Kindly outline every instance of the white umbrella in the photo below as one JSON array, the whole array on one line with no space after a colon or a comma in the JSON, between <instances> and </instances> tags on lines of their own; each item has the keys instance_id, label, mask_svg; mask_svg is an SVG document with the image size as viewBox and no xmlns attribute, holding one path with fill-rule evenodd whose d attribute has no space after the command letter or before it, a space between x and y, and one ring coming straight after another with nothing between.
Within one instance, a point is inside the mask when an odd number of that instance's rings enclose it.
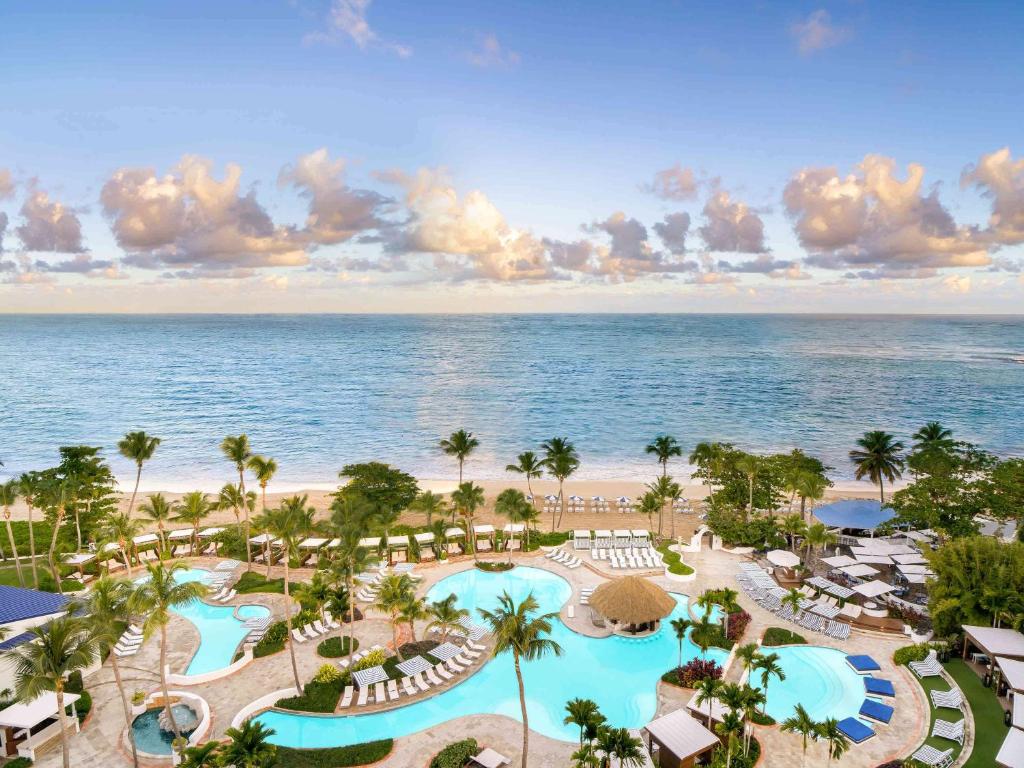
<instances>
[{"instance_id":1,"label":"white umbrella","mask_svg":"<svg viewBox=\"0 0 1024 768\"><path fill-rule=\"evenodd\" d=\"M620 504L626 504L630 503L631 499L628 497L624 496L620 496L616 501Z\"/></svg>"},{"instance_id":2,"label":"white umbrella","mask_svg":"<svg viewBox=\"0 0 1024 768\"><path fill-rule=\"evenodd\" d=\"M550 502L554 502L558 500L557 496L552 494L548 494L544 496L545 500Z\"/></svg>"},{"instance_id":3,"label":"white umbrella","mask_svg":"<svg viewBox=\"0 0 1024 768\"><path fill-rule=\"evenodd\" d=\"M605 497L598 495L591 497L592 501L600 503L604 503L606 501Z\"/></svg>"},{"instance_id":4,"label":"white umbrella","mask_svg":"<svg viewBox=\"0 0 1024 768\"><path fill-rule=\"evenodd\" d=\"M584 501L583 497L574 494L574 495L569 496L569 500L573 502L582 502Z\"/></svg>"}]
</instances>

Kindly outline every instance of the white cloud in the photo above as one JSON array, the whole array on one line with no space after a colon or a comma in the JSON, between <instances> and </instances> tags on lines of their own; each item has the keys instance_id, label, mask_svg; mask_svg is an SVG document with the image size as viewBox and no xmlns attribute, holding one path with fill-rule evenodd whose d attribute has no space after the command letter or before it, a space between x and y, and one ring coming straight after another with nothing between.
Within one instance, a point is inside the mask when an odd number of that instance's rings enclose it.
<instances>
[{"instance_id":1,"label":"white cloud","mask_svg":"<svg viewBox=\"0 0 1024 768\"><path fill-rule=\"evenodd\" d=\"M989 231L997 243L1007 245L1024 243L1024 158L1014 160L1007 146L997 151L982 156L977 164L967 169L961 177L962 185L973 184L993 201L989 223Z\"/></svg>"},{"instance_id":2,"label":"white cloud","mask_svg":"<svg viewBox=\"0 0 1024 768\"><path fill-rule=\"evenodd\" d=\"M663 221L655 223L652 227L667 249L674 254L684 254L686 250L686 239L691 221L689 214L685 212L669 213L664 217Z\"/></svg>"},{"instance_id":3,"label":"white cloud","mask_svg":"<svg viewBox=\"0 0 1024 768\"><path fill-rule=\"evenodd\" d=\"M708 250L718 252L761 253L767 250L764 240L764 226L760 216L743 202L733 200L726 191L716 191L709 197L702 211L705 224L698 230Z\"/></svg>"},{"instance_id":4,"label":"white cloud","mask_svg":"<svg viewBox=\"0 0 1024 768\"><path fill-rule=\"evenodd\" d=\"M677 257L677 253L654 249L649 240L647 228L638 220L618 211L602 221L594 222L587 228L591 231L604 233L610 237L610 247L603 249L599 252L599 273L613 279L634 279L643 275L689 272L696 269L696 264ZM673 228L678 231L678 224Z\"/></svg>"},{"instance_id":5,"label":"white cloud","mask_svg":"<svg viewBox=\"0 0 1024 768\"><path fill-rule=\"evenodd\" d=\"M805 19L794 23L790 28L791 35L795 38L799 52L803 55L809 55L821 50L835 46L847 40L851 34L851 29L833 23L829 13L822 8L813 12Z\"/></svg>"},{"instance_id":6,"label":"white cloud","mask_svg":"<svg viewBox=\"0 0 1024 768\"><path fill-rule=\"evenodd\" d=\"M50 198L48 194L32 183L20 211L22 222L15 230L25 250L43 252L78 253L83 251L81 224L76 210Z\"/></svg>"},{"instance_id":7,"label":"white cloud","mask_svg":"<svg viewBox=\"0 0 1024 768\"><path fill-rule=\"evenodd\" d=\"M674 201L692 200L696 198L699 182L693 170L678 163L671 167L655 172L653 180L649 183L640 186L642 190L665 200Z\"/></svg>"},{"instance_id":8,"label":"white cloud","mask_svg":"<svg viewBox=\"0 0 1024 768\"><path fill-rule=\"evenodd\" d=\"M15 185L9 170L4 168L0 168L0 200L13 197Z\"/></svg>"},{"instance_id":9,"label":"white cloud","mask_svg":"<svg viewBox=\"0 0 1024 768\"><path fill-rule=\"evenodd\" d=\"M467 60L474 66L481 68L501 68L505 69L517 66L520 62L520 55L516 52L504 47L495 34L490 33L479 36L476 48L467 53Z\"/></svg>"},{"instance_id":10,"label":"white cloud","mask_svg":"<svg viewBox=\"0 0 1024 768\"><path fill-rule=\"evenodd\" d=\"M325 42L333 42L341 38L348 38L361 50L377 47L391 52L405 59L413 54L412 47L382 39L370 25L367 19L367 13L372 0L333 0L328 14L326 31L320 31L309 34L303 40L308 43Z\"/></svg>"}]
</instances>

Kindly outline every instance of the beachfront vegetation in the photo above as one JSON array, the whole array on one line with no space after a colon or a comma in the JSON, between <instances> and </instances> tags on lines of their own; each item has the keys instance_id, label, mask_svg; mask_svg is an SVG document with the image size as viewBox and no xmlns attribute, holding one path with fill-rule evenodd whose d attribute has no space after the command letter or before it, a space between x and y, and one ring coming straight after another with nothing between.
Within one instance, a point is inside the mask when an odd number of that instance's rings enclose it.
<instances>
[{"instance_id":1,"label":"beachfront vegetation","mask_svg":"<svg viewBox=\"0 0 1024 768\"><path fill-rule=\"evenodd\" d=\"M434 756L429 764L429 768L462 768L468 764L470 759L479 753L480 749L476 739L468 738L450 744L445 747Z\"/></svg>"}]
</instances>

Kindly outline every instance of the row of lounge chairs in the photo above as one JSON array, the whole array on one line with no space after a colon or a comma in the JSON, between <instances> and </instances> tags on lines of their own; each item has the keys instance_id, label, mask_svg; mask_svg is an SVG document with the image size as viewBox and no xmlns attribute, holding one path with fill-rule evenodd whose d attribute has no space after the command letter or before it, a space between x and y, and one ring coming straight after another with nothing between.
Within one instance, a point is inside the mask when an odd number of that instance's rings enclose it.
<instances>
[{"instance_id":1,"label":"row of lounge chairs","mask_svg":"<svg viewBox=\"0 0 1024 768\"><path fill-rule=\"evenodd\" d=\"M589 587L581 589L580 594L579 605L589 605L589 600L595 589L594 587Z\"/></svg>"},{"instance_id":2,"label":"row of lounge chairs","mask_svg":"<svg viewBox=\"0 0 1024 768\"><path fill-rule=\"evenodd\" d=\"M649 547L641 548L611 549L598 548L590 550L594 560L607 560L613 569L653 569L661 567L660 556L656 551Z\"/></svg>"},{"instance_id":3,"label":"row of lounge chairs","mask_svg":"<svg viewBox=\"0 0 1024 768\"><path fill-rule=\"evenodd\" d=\"M113 653L120 658L134 656L140 649L145 639L142 629L133 624L130 624L113 648Z\"/></svg>"},{"instance_id":4,"label":"row of lounge chairs","mask_svg":"<svg viewBox=\"0 0 1024 768\"><path fill-rule=\"evenodd\" d=\"M330 613L325 611L324 616L324 622L318 619L311 623L305 625L301 630L297 628L292 628L291 633L293 638L296 642L301 643L321 637L340 627L340 623L336 621Z\"/></svg>"},{"instance_id":5,"label":"row of lounge chairs","mask_svg":"<svg viewBox=\"0 0 1024 768\"><path fill-rule=\"evenodd\" d=\"M563 565L570 569L575 569L582 566L582 560L579 559L560 548L546 554L546 558Z\"/></svg>"},{"instance_id":6,"label":"row of lounge chairs","mask_svg":"<svg viewBox=\"0 0 1024 768\"><path fill-rule=\"evenodd\" d=\"M845 640L849 638L851 629L849 624L829 618L814 610L820 604L805 597L801 602L799 609L794 609L791 604L782 602L789 592L779 586L764 570L752 563L743 563L736 578L743 591L765 609L808 630L818 632L837 640Z\"/></svg>"},{"instance_id":7,"label":"row of lounge chairs","mask_svg":"<svg viewBox=\"0 0 1024 768\"><path fill-rule=\"evenodd\" d=\"M237 590L226 587L222 587L217 593L211 596L207 597L208 600L216 602L226 603L233 599L237 594Z\"/></svg>"},{"instance_id":8,"label":"row of lounge chairs","mask_svg":"<svg viewBox=\"0 0 1024 768\"><path fill-rule=\"evenodd\" d=\"M376 644L366 650L358 651L354 652L352 656L351 663L354 664L366 656L375 651L382 650L382 646ZM350 663L349 658L345 658L338 661L338 665L342 670L347 669Z\"/></svg>"}]
</instances>

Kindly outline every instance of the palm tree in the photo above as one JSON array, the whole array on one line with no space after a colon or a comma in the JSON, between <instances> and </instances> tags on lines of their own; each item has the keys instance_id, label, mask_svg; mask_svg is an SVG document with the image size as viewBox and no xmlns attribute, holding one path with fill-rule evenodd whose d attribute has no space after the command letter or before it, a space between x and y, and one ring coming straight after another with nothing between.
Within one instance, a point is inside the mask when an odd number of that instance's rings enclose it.
<instances>
[{"instance_id":1,"label":"palm tree","mask_svg":"<svg viewBox=\"0 0 1024 768\"><path fill-rule=\"evenodd\" d=\"M300 583L296 585L296 593L299 603L313 606L321 620L325 619L324 609L334 596L337 582L331 578L327 571L316 570L309 583Z\"/></svg>"},{"instance_id":2,"label":"palm tree","mask_svg":"<svg viewBox=\"0 0 1024 768\"><path fill-rule=\"evenodd\" d=\"M808 743L808 738L816 735L818 728L818 724L811 718L809 714L802 705L798 703L795 707L794 714L782 722L781 727L782 731L801 735L803 744L803 755L802 764L806 763L806 755Z\"/></svg>"},{"instance_id":3,"label":"palm tree","mask_svg":"<svg viewBox=\"0 0 1024 768\"><path fill-rule=\"evenodd\" d=\"M203 744L186 748L182 754L182 761L178 768L217 768L223 765L220 760L221 743L217 741L210 741Z\"/></svg>"},{"instance_id":4,"label":"palm tree","mask_svg":"<svg viewBox=\"0 0 1024 768\"><path fill-rule=\"evenodd\" d=\"M283 554L285 611L288 634L287 640L296 688L301 695L303 688L299 677L293 640L291 636L292 624L292 603L290 593L289 575L290 559L298 557L300 543L312 528L314 509L308 506L308 495L296 495L283 500L278 508L264 513L265 527L268 533L278 541Z\"/></svg>"},{"instance_id":5,"label":"palm tree","mask_svg":"<svg viewBox=\"0 0 1024 768\"><path fill-rule=\"evenodd\" d=\"M671 625L678 643L678 661L677 668L682 668L682 659L683 645L687 632L693 623L687 619L681 618L676 618L671 621Z\"/></svg>"},{"instance_id":6,"label":"palm tree","mask_svg":"<svg viewBox=\"0 0 1024 768\"><path fill-rule=\"evenodd\" d=\"M744 520L753 513L753 507L754 485L756 479L761 472L764 464L762 457L752 454L744 454L736 461L736 468L747 477L748 483L748 505L746 514Z\"/></svg>"},{"instance_id":7,"label":"palm tree","mask_svg":"<svg viewBox=\"0 0 1024 768\"><path fill-rule=\"evenodd\" d=\"M247 460L247 467L254 473L261 490L261 512L265 515L267 511L266 496L266 490L268 485L278 468L275 459L254 455ZM269 580L271 563L270 550L270 541L264 539L264 555L267 566L267 577Z\"/></svg>"},{"instance_id":8,"label":"palm tree","mask_svg":"<svg viewBox=\"0 0 1024 768\"><path fill-rule=\"evenodd\" d=\"M816 737L825 741L828 747L828 764L830 765L832 759L841 759L843 755L850 747L850 742L848 738L839 727L837 719L833 718L828 718L818 724Z\"/></svg>"},{"instance_id":9,"label":"palm tree","mask_svg":"<svg viewBox=\"0 0 1024 768\"><path fill-rule=\"evenodd\" d=\"M799 615L801 611L801 604L804 598L804 596L795 588L790 588L785 596L781 597L781 604L784 606L790 606L793 610L795 615Z\"/></svg>"},{"instance_id":10,"label":"palm tree","mask_svg":"<svg viewBox=\"0 0 1024 768\"><path fill-rule=\"evenodd\" d=\"M93 585L86 603L86 613L92 634L98 644L101 652L110 652L118 642L121 627L130 621L131 615L128 604L131 588L127 582L115 579L105 575L99 578ZM123 683L117 654L109 653L114 678L121 698L126 727L132 751L133 764L138 768L138 757L134 731L131 727L132 719L130 702Z\"/></svg>"},{"instance_id":11,"label":"palm tree","mask_svg":"<svg viewBox=\"0 0 1024 768\"><path fill-rule=\"evenodd\" d=\"M13 660L15 692L18 699L23 702L32 701L45 691L55 692L60 730L63 767L70 768L70 759L64 699L66 677L73 672L83 670L92 665L97 657L97 644L84 620L72 617L64 616L51 620L47 624L29 629L33 641L25 643L10 652L8 658Z\"/></svg>"},{"instance_id":12,"label":"palm tree","mask_svg":"<svg viewBox=\"0 0 1024 768\"><path fill-rule=\"evenodd\" d=\"M667 464L672 457L682 457L682 449L678 442L674 437L667 435L660 435L645 447L645 453L656 455L658 461L662 466L662 477L667 476Z\"/></svg>"},{"instance_id":13,"label":"palm tree","mask_svg":"<svg viewBox=\"0 0 1024 768\"><path fill-rule=\"evenodd\" d=\"M477 550L476 537L473 522L477 509L485 503L484 489L471 482L460 483L458 488L452 492L451 496L454 507L459 511L460 515L466 522L467 532L474 556L475 561L477 557Z\"/></svg>"},{"instance_id":14,"label":"palm tree","mask_svg":"<svg viewBox=\"0 0 1024 768\"><path fill-rule=\"evenodd\" d=\"M653 532L654 528L653 521L653 517L656 513L660 515L663 509L663 504L661 499L656 492L648 490L638 499L637 512L647 517L649 529Z\"/></svg>"},{"instance_id":15,"label":"palm tree","mask_svg":"<svg viewBox=\"0 0 1024 768\"><path fill-rule=\"evenodd\" d=\"M698 711L703 704L708 704L707 725L709 729L712 727L712 712L713 708L712 703L717 697L722 685L721 681L712 677L706 677L698 682L695 688L696 696L694 701L697 707Z\"/></svg>"},{"instance_id":16,"label":"palm tree","mask_svg":"<svg viewBox=\"0 0 1024 768\"><path fill-rule=\"evenodd\" d=\"M236 527L240 532L242 528L241 514L243 509L253 509L255 505L255 493L251 491L244 493L239 485L232 483L226 483L219 492L216 503L217 510L231 510L236 518Z\"/></svg>"},{"instance_id":17,"label":"palm tree","mask_svg":"<svg viewBox=\"0 0 1024 768\"><path fill-rule=\"evenodd\" d=\"M152 458L156 449L161 442L160 438L147 435L144 431L128 432L117 444L118 449L121 455L134 462L137 468L136 480L130 501L127 513L130 517L132 512L140 481L143 464Z\"/></svg>"},{"instance_id":18,"label":"palm tree","mask_svg":"<svg viewBox=\"0 0 1024 768\"><path fill-rule=\"evenodd\" d=\"M157 524L161 552L165 552L167 548L167 543L165 531L165 526L167 522L173 519L174 507L161 493L148 495L147 500L139 505L139 511Z\"/></svg>"},{"instance_id":19,"label":"palm tree","mask_svg":"<svg viewBox=\"0 0 1024 768\"><path fill-rule=\"evenodd\" d=\"M828 528L822 523L816 523L808 528L806 532L804 543L808 558L812 552L819 552L826 547L834 545L838 542L838 538L837 534L830 532Z\"/></svg>"},{"instance_id":20,"label":"palm tree","mask_svg":"<svg viewBox=\"0 0 1024 768\"><path fill-rule=\"evenodd\" d=\"M369 520L373 512L372 506L360 493L345 492L337 494L331 506L330 528L340 542L334 551L334 559L332 565L332 572L343 581L350 600L347 616L349 635L349 663L351 666L354 647L354 627L355 613L351 598L354 593L354 584L356 576L370 567L372 556L369 550L360 543L368 529Z\"/></svg>"},{"instance_id":21,"label":"palm tree","mask_svg":"<svg viewBox=\"0 0 1024 768\"><path fill-rule=\"evenodd\" d=\"M76 504L79 487L77 479L73 475L60 480L54 479L46 483L43 492L43 496L46 500L46 505L51 508L53 516L52 530L48 554L48 562L58 593L62 594L61 575L57 566L56 553L58 536L68 508Z\"/></svg>"},{"instance_id":22,"label":"palm tree","mask_svg":"<svg viewBox=\"0 0 1024 768\"><path fill-rule=\"evenodd\" d=\"M200 582L194 581L177 582L175 575L177 571L185 569L185 564L180 562L167 566L162 562L147 564L148 577L135 585L128 601L128 607L132 614L143 617L142 628L144 637L150 637L155 630L160 631L160 660L159 671L163 695L169 720L177 737L181 735L172 710L166 676L167 664L167 625L170 620L172 609L184 607L207 594L208 588Z\"/></svg>"},{"instance_id":23,"label":"palm tree","mask_svg":"<svg viewBox=\"0 0 1024 768\"><path fill-rule=\"evenodd\" d=\"M720 629L720 625L715 621L711 620L709 609L703 614L699 620L695 622L691 622L690 639L700 650L703 658L718 636Z\"/></svg>"},{"instance_id":24,"label":"palm tree","mask_svg":"<svg viewBox=\"0 0 1024 768\"><path fill-rule=\"evenodd\" d=\"M674 482L670 476L662 475L654 482L647 486L648 492L652 493L658 498L660 503L659 512L659 518L658 535L660 536L662 532L665 507L669 505L679 496L681 489L678 483ZM671 534L674 539L674 515L669 514L672 522L672 529Z\"/></svg>"},{"instance_id":25,"label":"palm tree","mask_svg":"<svg viewBox=\"0 0 1024 768\"><path fill-rule=\"evenodd\" d=\"M430 620L427 626L428 631L434 629L440 630L442 643L446 641L451 632L457 632L463 630L463 623L471 616L468 609L457 607L457 596L453 593L441 600L432 602L427 607Z\"/></svg>"},{"instance_id":26,"label":"palm tree","mask_svg":"<svg viewBox=\"0 0 1024 768\"><path fill-rule=\"evenodd\" d=\"M587 727L595 724L599 725L604 722L605 718L600 712L597 703L589 699L574 698L567 702L565 708L568 713L562 722L567 725L573 724L580 728L579 744L582 749L584 743L584 734Z\"/></svg>"},{"instance_id":27,"label":"palm tree","mask_svg":"<svg viewBox=\"0 0 1024 768\"><path fill-rule=\"evenodd\" d=\"M904 446L887 432L878 430L865 433L857 442L858 448L850 451L850 457L855 466L855 477L859 480L866 476L874 483L879 486L881 503L885 504L884 479L893 484L896 478L902 477L902 470L906 464L900 454Z\"/></svg>"},{"instance_id":28,"label":"palm tree","mask_svg":"<svg viewBox=\"0 0 1024 768\"><path fill-rule=\"evenodd\" d=\"M811 506L813 510L813 502L819 500L823 497L828 486L828 480L822 475L816 472L800 472L797 478L796 491L801 501L801 518L809 519L808 500L812 502Z\"/></svg>"},{"instance_id":29,"label":"palm tree","mask_svg":"<svg viewBox=\"0 0 1024 768\"><path fill-rule=\"evenodd\" d=\"M407 574L397 574L393 573L381 579L375 606L390 617L394 650L400 661L403 659L398 641L397 630L402 621L401 614L406 603L415 596L415 588L412 581Z\"/></svg>"},{"instance_id":30,"label":"palm tree","mask_svg":"<svg viewBox=\"0 0 1024 768\"><path fill-rule=\"evenodd\" d=\"M761 685L766 698L767 697L768 685L771 677L777 677L780 682L786 680L786 675L779 662L780 658L776 652L762 655L755 660L753 667L756 670L760 671ZM762 706L762 713L764 713L764 706Z\"/></svg>"},{"instance_id":31,"label":"palm tree","mask_svg":"<svg viewBox=\"0 0 1024 768\"><path fill-rule=\"evenodd\" d=\"M20 486L17 480L12 479L6 483L0 485L0 504L3 508L3 512L8 540L12 553L19 585L24 588L25 581L12 529L10 507L16 502L20 490Z\"/></svg>"},{"instance_id":32,"label":"palm tree","mask_svg":"<svg viewBox=\"0 0 1024 768\"><path fill-rule=\"evenodd\" d=\"M245 492L244 476L247 463L252 455L247 435L243 433L237 436L226 436L220 445L222 452L228 460L232 462L238 474L239 481L238 485L240 493L244 498ZM250 520L248 510L246 510L245 521L245 531L247 571L251 571L251 549L249 541L251 533L250 528Z\"/></svg>"},{"instance_id":33,"label":"palm tree","mask_svg":"<svg viewBox=\"0 0 1024 768\"><path fill-rule=\"evenodd\" d=\"M592 744L588 743L583 745L571 755L572 764L572 768L601 768L601 762L596 752L596 747Z\"/></svg>"},{"instance_id":34,"label":"palm tree","mask_svg":"<svg viewBox=\"0 0 1024 768\"><path fill-rule=\"evenodd\" d=\"M479 442L472 434L464 429L460 429L449 436L440 440L439 445L441 449L446 455L455 457L458 463L459 471L458 480L460 486L463 482L463 466L466 459L479 446Z\"/></svg>"},{"instance_id":35,"label":"palm tree","mask_svg":"<svg viewBox=\"0 0 1024 768\"><path fill-rule=\"evenodd\" d=\"M192 528L192 534L190 540L190 555L194 555L198 537L199 530L203 520L214 510L214 506L209 500L206 494L200 491L195 491L184 494L176 506L176 516L172 519L190 524Z\"/></svg>"},{"instance_id":36,"label":"palm tree","mask_svg":"<svg viewBox=\"0 0 1024 768\"><path fill-rule=\"evenodd\" d=\"M783 518L780 530L785 534L790 545L790 549L794 551L796 537L806 535L807 529L806 523L800 514L794 513Z\"/></svg>"},{"instance_id":37,"label":"palm tree","mask_svg":"<svg viewBox=\"0 0 1024 768\"><path fill-rule=\"evenodd\" d=\"M726 742L726 768L731 766L732 749L738 735L744 733L744 725L742 720L738 714L731 710L723 715L722 722L715 726L715 731L720 735L724 737Z\"/></svg>"},{"instance_id":38,"label":"palm tree","mask_svg":"<svg viewBox=\"0 0 1024 768\"><path fill-rule=\"evenodd\" d=\"M741 662L745 671L749 674L760 654L760 649L757 643L750 643L740 646L736 650L736 656Z\"/></svg>"},{"instance_id":39,"label":"palm tree","mask_svg":"<svg viewBox=\"0 0 1024 768\"><path fill-rule=\"evenodd\" d=\"M954 444L952 430L944 427L938 422L933 421L927 423L911 436L914 441L913 448L919 451L923 450L948 448Z\"/></svg>"},{"instance_id":40,"label":"palm tree","mask_svg":"<svg viewBox=\"0 0 1024 768\"><path fill-rule=\"evenodd\" d=\"M120 551L129 577L132 575L132 549L134 545L133 538L139 534L141 524L139 520L130 518L126 513L113 512L105 517L100 532L102 540L115 543Z\"/></svg>"},{"instance_id":41,"label":"palm tree","mask_svg":"<svg viewBox=\"0 0 1024 768\"><path fill-rule=\"evenodd\" d=\"M516 464L506 464L506 471L523 475L527 481L529 496L534 497L531 480L536 479L541 477L545 466L544 460L531 451L526 451L518 454Z\"/></svg>"},{"instance_id":42,"label":"palm tree","mask_svg":"<svg viewBox=\"0 0 1024 768\"><path fill-rule=\"evenodd\" d=\"M21 474L17 480L20 491L26 503L29 539L30 559L34 588L39 589L39 582L37 570L33 515L33 510L37 505L42 492L42 478L39 472L30 472Z\"/></svg>"},{"instance_id":43,"label":"palm tree","mask_svg":"<svg viewBox=\"0 0 1024 768\"><path fill-rule=\"evenodd\" d=\"M524 684L520 661L533 661L550 653L559 656L563 653L561 646L551 638L542 636L550 634L552 626L551 621L558 613L549 613L536 616L531 615L539 610L539 604L531 593L517 605L507 591L498 598L498 607L493 610L478 609L479 613L495 637L494 657L507 652L511 653L517 680L523 725L523 746L521 768L528 768L528 749L529 727Z\"/></svg>"},{"instance_id":44,"label":"palm tree","mask_svg":"<svg viewBox=\"0 0 1024 768\"><path fill-rule=\"evenodd\" d=\"M688 463L702 468L706 467L711 468L720 464L724 457L724 452L722 444L714 442L700 442L695 447L688 457ZM708 475L706 485L708 491L710 494L712 484L710 475Z\"/></svg>"},{"instance_id":45,"label":"palm tree","mask_svg":"<svg viewBox=\"0 0 1024 768\"><path fill-rule=\"evenodd\" d=\"M644 765L642 746L642 741L632 736L626 728L606 728L599 729L596 747L599 752L603 752L603 757L600 764L603 768L610 768L613 757L620 768L638 767Z\"/></svg>"},{"instance_id":46,"label":"palm tree","mask_svg":"<svg viewBox=\"0 0 1024 768\"><path fill-rule=\"evenodd\" d=\"M532 519L535 509L526 499L523 493L517 489L510 488L504 490L496 497L494 511L509 520L510 524L527 523ZM506 545L508 560L511 564L511 539L515 535L510 533L510 540ZM524 526L526 546L529 542L529 530L528 525Z\"/></svg>"},{"instance_id":47,"label":"palm tree","mask_svg":"<svg viewBox=\"0 0 1024 768\"><path fill-rule=\"evenodd\" d=\"M547 471L558 480L559 489L558 493L559 505L558 520L557 525L553 511L552 531L555 531L565 511L564 482L580 467L580 459L574 446L566 437L554 437L541 444L545 455L544 464Z\"/></svg>"},{"instance_id":48,"label":"palm tree","mask_svg":"<svg viewBox=\"0 0 1024 768\"><path fill-rule=\"evenodd\" d=\"M428 527L433 521L434 517L438 515L443 516L446 512L446 506L444 496L427 490L420 493L410 507L414 510L424 514Z\"/></svg>"},{"instance_id":49,"label":"palm tree","mask_svg":"<svg viewBox=\"0 0 1024 768\"><path fill-rule=\"evenodd\" d=\"M766 697L763 691L752 687L746 684L743 688L742 707L743 717L748 727L756 711L766 703ZM744 740L744 754L748 754L752 729L753 728L745 727Z\"/></svg>"},{"instance_id":50,"label":"palm tree","mask_svg":"<svg viewBox=\"0 0 1024 768\"><path fill-rule=\"evenodd\" d=\"M221 747L220 764L237 768L269 768L276 762L277 748L269 740L275 731L250 718L237 728L228 728L225 733L229 740Z\"/></svg>"},{"instance_id":51,"label":"palm tree","mask_svg":"<svg viewBox=\"0 0 1024 768\"><path fill-rule=\"evenodd\" d=\"M413 643L417 642L416 637L415 622L421 620L428 619L432 615L428 609L425 599L411 596L400 606L398 617L401 622L409 626L410 632L410 641Z\"/></svg>"}]
</instances>

